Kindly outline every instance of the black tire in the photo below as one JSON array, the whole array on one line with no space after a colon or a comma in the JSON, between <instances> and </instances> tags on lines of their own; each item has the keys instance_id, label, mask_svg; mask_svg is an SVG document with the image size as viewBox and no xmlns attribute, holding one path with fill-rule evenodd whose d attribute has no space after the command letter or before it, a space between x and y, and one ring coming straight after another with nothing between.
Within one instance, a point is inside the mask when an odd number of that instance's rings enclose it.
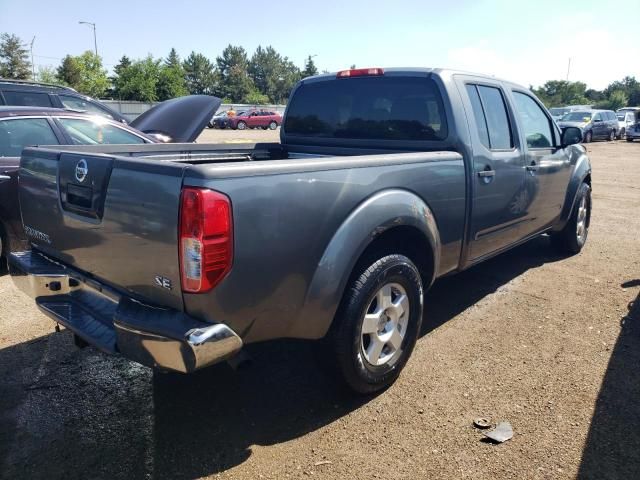
<instances>
[{"instance_id":1,"label":"black tire","mask_svg":"<svg viewBox=\"0 0 640 480\"><path fill-rule=\"evenodd\" d=\"M274 130L276 129L278 125L276 121L271 121L268 126L270 130Z\"/></svg>"},{"instance_id":2,"label":"black tire","mask_svg":"<svg viewBox=\"0 0 640 480\"><path fill-rule=\"evenodd\" d=\"M584 143L589 143L592 141L593 137L592 131L588 131L584 136Z\"/></svg>"},{"instance_id":3,"label":"black tire","mask_svg":"<svg viewBox=\"0 0 640 480\"><path fill-rule=\"evenodd\" d=\"M631 138L627 136L626 141L629 142L633 142L633 138Z\"/></svg>"},{"instance_id":4,"label":"black tire","mask_svg":"<svg viewBox=\"0 0 640 480\"><path fill-rule=\"evenodd\" d=\"M393 254L382 257L368 265L362 265L348 286L340 305L327 340L342 379L353 391L363 394L370 394L386 388L394 383L411 355L421 329L423 292L421 278L417 268L410 259L402 255ZM376 304L379 292L383 292L386 287L403 291L408 301L408 318L402 312L395 324L385 310L381 311L382 306L375 306L375 313L369 310ZM365 335L376 335L376 344L383 344L377 355L379 359L388 358L388 362L376 366L367 360L369 353L365 344ZM381 317L382 328L378 320L378 332L366 334L362 332L364 321L368 311ZM396 333L400 333L398 343L400 348L393 348L391 339ZM379 340L381 335L390 339L385 343ZM400 302L402 297L398 296L395 302ZM389 297L390 302L394 298L392 293ZM403 326L399 324L404 319ZM390 324L389 329L383 329Z\"/></svg>"},{"instance_id":5,"label":"black tire","mask_svg":"<svg viewBox=\"0 0 640 480\"><path fill-rule=\"evenodd\" d=\"M242 121L239 121L236 127L239 130L244 130L248 127L247 126L246 122Z\"/></svg>"},{"instance_id":6,"label":"black tire","mask_svg":"<svg viewBox=\"0 0 640 480\"><path fill-rule=\"evenodd\" d=\"M207 127L207 128L212 129L214 128L214 124L212 122L208 122Z\"/></svg>"},{"instance_id":7,"label":"black tire","mask_svg":"<svg viewBox=\"0 0 640 480\"><path fill-rule=\"evenodd\" d=\"M609 134L608 139L608 141L614 141L616 137L615 130L612 129Z\"/></svg>"},{"instance_id":8,"label":"black tire","mask_svg":"<svg viewBox=\"0 0 640 480\"><path fill-rule=\"evenodd\" d=\"M266 126L263 126L261 128L264 130L266 130L270 127Z\"/></svg>"},{"instance_id":9,"label":"black tire","mask_svg":"<svg viewBox=\"0 0 640 480\"><path fill-rule=\"evenodd\" d=\"M624 127L620 129L618 134L617 139L620 140L625 136L625 129Z\"/></svg>"},{"instance_id":10,"label":"black tire","mask_svg":"<svg viewBox=\"0 0 640 480\"><path fill-rule=\"evenodd\" d=\"M573 255L579 253L586 243L590 224L591 210L592 206L591 193L591 189L588 184L584 183L579 188L574 207L569 220L562 231L553 234L552 239L553 243L561 252ZM578 231L578 223L581 217L580 212L583 199L586 210L583 217L584 225L583 235L581 236Z\"/></svg>"}]
</instances>

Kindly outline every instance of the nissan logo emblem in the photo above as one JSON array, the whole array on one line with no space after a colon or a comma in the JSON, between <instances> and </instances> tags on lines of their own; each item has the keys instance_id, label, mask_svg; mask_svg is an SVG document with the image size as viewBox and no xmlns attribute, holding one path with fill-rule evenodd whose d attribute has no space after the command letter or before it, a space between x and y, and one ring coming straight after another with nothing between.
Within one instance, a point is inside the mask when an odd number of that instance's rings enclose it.
<instances>
[{"instance_id":1,"label":"nissan logo emblem","mask_svg":"<svg viewBox=\"0 0 640 480\"><path fill-rule=\"evenodd\" d=\"M86 160L82 159L76 164L75 171L75 176L78 182L83 182L85 179L88 173L88 166Z\"/></svg>"}]
</instances>

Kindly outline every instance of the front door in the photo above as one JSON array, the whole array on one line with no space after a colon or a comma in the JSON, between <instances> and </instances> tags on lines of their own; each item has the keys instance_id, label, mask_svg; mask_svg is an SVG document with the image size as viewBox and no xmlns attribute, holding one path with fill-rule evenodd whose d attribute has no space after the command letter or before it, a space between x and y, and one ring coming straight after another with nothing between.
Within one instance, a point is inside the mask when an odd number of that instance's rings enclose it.
<instances>
[{"instance_id":1,"label":"front door","mask_svg":"<svg viewBox=\"0 0 640 480\"><path fill-rule=\"evenodd\" d=\"M559 216L563 207L571 170L571 166L569 156L561 146L560 133L551 118L534 98L524 91L517 91L512 91L514 107L519 120L521 141L525 148L525 190L527 198L526 206L527 222L523 223L521 232L523 236L534 233L552 224Z\"/></svg>"},{"instance_id":2,"label":"front door","mask_svg":"<svg viewBox=\"0 0 640 480\"><path fill-rule=\"evenodd\" d=\"M518 137L514 133L513 113L508 106L503 89L498 83L494 84L488 83L484 80L475 82L472 77L465 77L463 98L468 117L475 118L475 122L470 122L473 151L473 199L471 221L471 234L468 260L473 261L509 245L519 239L520 225L525 219L526 210L522 206L525 201L523 154Z\"/></svg>"}]
</instances>

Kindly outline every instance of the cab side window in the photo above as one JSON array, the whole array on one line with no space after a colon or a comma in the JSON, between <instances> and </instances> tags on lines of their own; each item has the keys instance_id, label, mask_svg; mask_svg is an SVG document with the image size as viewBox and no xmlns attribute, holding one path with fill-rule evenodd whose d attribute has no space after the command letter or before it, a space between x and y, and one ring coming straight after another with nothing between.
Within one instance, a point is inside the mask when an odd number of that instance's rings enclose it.
<instances>
[{"instance_id":1,"label":"cab side window","mask_svg":"<svg viewBox=\"0 0 640 480\"><path fill-rule=\"evenodd\" d=\"M549 119L537 102L527 95L519 92L513 92L514 96L516 110L525 135L528 148L550 148L554 144L551 124Z\"/></svg>"},{"instance_id":2,"label":"cab side window","mask_svg":"<svg viewBox=\"0 0 640 480\"><path fill-rule=\"evenodd\" d=\"M475 121L477 127L480 140L486 147L492 150L507 150L513 148L513 140L508 116L504 99L501 92L498 88L481 85L468 84L466 87L471 103Z\"/></svg>"},{"instance_id":3,"label":"cab side window","mask_svg":"<svg viewBox=\"0 0 640 480\"><path fill-rule=\"evenodd\" d=\"M112 144L136 144L145 143L145 140L125 130L107 123L87 119L65 118L58 118L60 123L71 138L74 144L79 145Z\"/></svg>"}]
</instances>

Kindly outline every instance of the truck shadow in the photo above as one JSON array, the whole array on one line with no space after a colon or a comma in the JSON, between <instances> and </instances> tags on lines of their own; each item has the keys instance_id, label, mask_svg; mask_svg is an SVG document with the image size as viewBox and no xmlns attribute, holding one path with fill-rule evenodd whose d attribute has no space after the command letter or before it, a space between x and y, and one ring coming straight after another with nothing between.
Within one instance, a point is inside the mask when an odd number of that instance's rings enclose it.
<instances>
[{"instance_id":1,"label":"truck shadow","mask_svg":"<svg viewBox=\"0 0 640 480\"><path fill-rule=\"evenodd\" d=\"M309 341L280 341L248 346L253 361L249 367L234 371L224 363L189 376L155 373L119 358L104 356L92 349L77 350L72 344L70 333L47 335L0 351L0 476L38 478L194 478L223 472L246 461L252 454L252 447L271 445L295 439L333 422L370 401L372 397L355 397L345 390L326 369L320 367L323 361ZM561 259L553 254L547 238L540 238L465 272L439 281L427 295L423 334L430 332L529 269ZM293 469L305 459L287 459Z\"/></svg>"},{"instance_id":2,"label":"truck shadow","mask_svg":"<svg viewBox=\"0 0 640 480\"><path fill-rule=\"evenodd\" d=\"M629 313L621 319L621 331L612 352L602 385L597 399L577 478L587 480L640 478L640 375L638 371L640 364L640 293L635 300L628 305ZM640 286L640 278L622 284L623 289Z\"/></svg>"}]
</instances>

